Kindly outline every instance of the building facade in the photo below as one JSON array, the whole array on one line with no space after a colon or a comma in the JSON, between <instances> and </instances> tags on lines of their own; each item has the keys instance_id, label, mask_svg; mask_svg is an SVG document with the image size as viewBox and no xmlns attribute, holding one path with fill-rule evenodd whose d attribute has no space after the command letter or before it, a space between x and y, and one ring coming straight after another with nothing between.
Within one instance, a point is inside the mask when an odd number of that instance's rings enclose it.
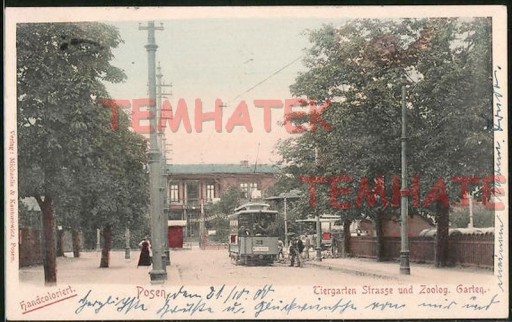
<instances>
[{"instance_id":1,"label":"building facade","mask_svg":"<svg viewBox=\"0 0 512 322\"><path fill-rule=\"evenodd\" d=\"M243 161L239 164L177 164L167 165L167 173L168 209L167 214L169 220L186 220L186 225L184 233L187 238L198 238L201 215L208 211L207 206L219 200L223 193L231 187L237 188L240 192L240 200L254 200L266 197L266 191L274 184L277 168L270 165L250 165L247 161Z\"/></svg>"}]
</instances>

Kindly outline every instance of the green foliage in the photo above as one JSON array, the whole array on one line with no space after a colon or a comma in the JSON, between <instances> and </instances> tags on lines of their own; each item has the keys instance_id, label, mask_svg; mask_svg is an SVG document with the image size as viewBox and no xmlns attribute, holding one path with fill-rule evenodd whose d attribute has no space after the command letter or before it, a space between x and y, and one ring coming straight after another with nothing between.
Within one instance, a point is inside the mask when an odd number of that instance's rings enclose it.
<instances>
[{"instance_id":1,"label":"green foliage","mask_svg":"<svg viewBox=\"0 0 512 322\"><path fill-rule=\"evenodd\" d=\"M386 185L386 193L390 202L392 176L401 173L401 112L402 86L406 85L408 148L408 176L418 175L421 179L421 201L437 178L444 178L451 202L457 202L460 197L460 184L451 183L451 176L469 175L481 177L492 173L492 131L487 120L492 119L491 32L489 19L474 19L463 23L456 19L403 19L399 20L353 20L340 27L329 25L309 33L311 44L304 62L307 70L299 75L290 89L295 96L313 100L318 103L329 102L329 106L320 116L332 126L328 129L321 126L278 144L283 172L278 183L283 187L299 188L308 197L307 186L300 181L301 176L322 175L326 176L349 175L354 181L338 184L353 191L348 198L353 203L349 210L330 207L329 184L316 184L317 211L338 214L343 218L353 219L364 215L374 217L383 204L378 201L376 207L369 207L365 202L360 209L353 204L361 177L368 177L371 189L375 186L374 179L383 175ZM315 119L313 113L290 115L287 121L297 125ZM311 212L306 201L301 206L303 213ZM421 207L410 211L418 212L431 211Z\"/></svg>"},{"instance_id":2,"label":"green foliage","mask_svg":"<svg viewBox=\"0 0 512 322\"><path fill-rule=\"evenodd\" d=\"M101 105L101 99L108 98L104 82L122 82L125 78L123 71L111 65L112 49L118 46L122 41L115 27L99 23L44 23L40 24L19 24L17 28L17 89L18 97L17 114L19 149L19 184L20 196L50 196L54 201L56 218L59 225L91 233L90 239L95 239L95 229L109 225L113 227L113 236L123 236L126 226L135 231L142 229L148 201L148 177L145 170L147 142L144 138L130 130L128 117L120 112L117 128L112 127L110 110Z\"/></svg>"},{"instance_id":3,"label":"green foliage","mask_svg":"<svg viewBox=\"0 0 512 322\"><path fill-rule=\"evenodd\" d=\"M229 222L227 218L221 217L219 217L206 222L206 226L208 230L215 230L216 234L208 237L210 241L214 242L225 243L228 241L229 237Z\"/></svg>"},{"instance_id":4,"label":"green foliage","mask_svg":"<svg viewBox=\"0 0 512 322\"><path fill-rule=\"evenodd\" d=\"M495 215L494 211L487 209L481 204L475 204L473 207L473 226L476 228L481 228L494 227L494 221ZM467 228L469 223L469 207L453 207L450 216L450 220L451 228Z\"/></svg>"},{"instance_id":5,"label":"green foliage","mask_svg":"<svg viewBox=\"0 0 512 322\"><path fill-rule=\"evenodd\" d=\"M229 233L229 223L227 216L233 213L235 208L239 206L241 193L240 189L236 186L229 186L222 194L218 202L206 205L206 213L207 217L213 216L217 217L206 222L206 228L209 230L215 230L217 235L209 236L209 239L214 242L221 242L223 243L228 241Z\"/></svg>"},{"instance_id":6,"label":"green foliage","mask_svg":"<svg viewBox=\"0 0 512 322\"><path fill-rule=\"evenodd\" d=\"M41 219L39 211L35 211L30 209L25 203L20 200L18 203L18 225L21 227L30 227L40 229L41 225Z\"/></svg>"},{"instance_id":7,"label":"green foliage","mask_svg":"<svg viewBox=\"0 0 512 322\"><path fill-rule=\"evenodd\" d=\"M208 209L208 213L218 215L222 215L226 216L233 213L235 208L239 206L241 192L239 188L235 186L230 186L223 192L221 196L219 201L213 204L209 205Z\"/></svg>"}]
</instances>

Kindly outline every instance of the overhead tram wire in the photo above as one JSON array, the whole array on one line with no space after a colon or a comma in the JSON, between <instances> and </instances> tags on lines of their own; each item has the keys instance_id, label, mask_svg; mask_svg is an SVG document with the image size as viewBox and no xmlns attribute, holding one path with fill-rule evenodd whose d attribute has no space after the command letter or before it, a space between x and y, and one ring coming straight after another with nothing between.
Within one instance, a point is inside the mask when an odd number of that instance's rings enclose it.
<instances>
[{"instance_id":1,"label":"overhead tram wire","mask_svg":"<svg viewBox=\"0 0 512 322\"><path fill-rule=\"evenodd\" d=\"M296 58L289 63L277 70L261 81L257 83L245 91L239 94L234 98L227 103L225 104L227 105L232 102L239 98L243 95L248 93L271 78L278 74L291 65L296 62L304 56L300 54L300 56Z\"/></svg>"}]
</instances>

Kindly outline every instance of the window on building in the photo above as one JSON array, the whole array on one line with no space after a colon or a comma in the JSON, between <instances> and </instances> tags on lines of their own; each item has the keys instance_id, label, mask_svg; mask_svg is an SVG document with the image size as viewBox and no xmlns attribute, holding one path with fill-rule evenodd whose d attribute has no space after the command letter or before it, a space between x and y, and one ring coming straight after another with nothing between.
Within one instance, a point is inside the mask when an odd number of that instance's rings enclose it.
<instances>
[{"instance_id":1,"label":"window on building","mask_svg":"<svg viewBox=\"0 0 512 322\"><path fill-rule=\"evenodd\" d=\"M186 185L187 192L186 190L187 196L187 203L190 204L198 203L199 199L199 194L198 183L196 182L188 182Z\"/></svg>"},{"instance_id":2,"label":"window on building","mask_svg":"<svg viewBox=\"0 0 512 322\"><path fill-rule=\"evenodd\" d=\"M254 182L250 183L242 183L240 184L241 196L243 198L248 199L250 198L253 191L258 190L258 184Z\"/></svg>"},{"instance_id":3,"label":"window on building","mask_svg":"<svg viewBox=\"0 0 512 322\"><path fill-rule=\"evenodd\" d=\"M240 186L241 198L248 199L248 194L249 188L248 183L240 183Z\"/></svg>"},{"instance_id":4,"label":"window on building","mask_svg":"<svg viewBox=\"0 0 512 322\"><path fill-rule=\"evenodd\" d=\"M179 202L179 188L177 184L171 184L169 187L169 194L170 202Z\"/></svg>"},{"instance_id":5,"label":"window on building","mask_svg":"<svg viewBox=\"0 0 512 322\"><path fill-rule=\"evenodd\" d=\"M212 201L215 197L215 185L213 184L207 184L206 189L206 197L207 201Z\"/></svg>"}]
</instances>

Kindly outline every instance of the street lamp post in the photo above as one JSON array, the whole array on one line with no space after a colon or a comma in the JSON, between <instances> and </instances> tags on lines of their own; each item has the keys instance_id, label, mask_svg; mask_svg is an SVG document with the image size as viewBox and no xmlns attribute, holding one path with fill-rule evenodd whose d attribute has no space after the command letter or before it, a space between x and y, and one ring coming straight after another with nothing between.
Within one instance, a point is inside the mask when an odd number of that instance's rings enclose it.
<instances>
[{"instance_id":1,"label":"street lamp post","mask_svg":"<svg viewBox=\"0 0 512 322\"><path fill-rule=\"evenodd\" d=\"M406 127L407 129L406 108L406 91L405 78L404 76L401 90L402 98L402 107L401 111L402 117L402 126L401 147L402 151L401 158L401 165L402 169L401 178L401 238L400 265L400 273L403 274L410 275L409 255L408 238L408 230L407 226L408 216L408 199L409 191L407 187L407 161L406 157L407 139L407 134Z\"/></svg>"},{"instance_id":2,"label":"street lamp post","mask_svg":"<svg viewBox=\"0 0 512 322\"><path fill-rule=\"evenodd\" d=\"M317 210L316 215L316 257L316 261L322 261L321 246L321 226L320 217Z\"/></svg>"},{"instance_id":3,"label":"street lamp post","mask_svg":"<svg viewBox=\"0 0 512 322\"><path fill-rule=\"evenodd\" d=\"M287 214L287 199L285 195L283 200L284 202L284 222L285 240L285 253L287 253L288 245L288 231Z\"/></svg>"},{"instance_id":4,"label":"street lamp post","mask_svg":"<svg viewBox=\"0 0 512 322\"><path fill-rule=\"evenodd\" d=\"M155 61L156 51L158 47L155 42L155 30L163 30L163 26L155 27L154 21L149 21L147 26L139 26L139 30L148 30L148 43L145 47L148 53L148 89L150 105L149 107L150 113L150 148L149 152L150 190L150 207L153 257L152 258L152 269L149 274L152 283L163 283L167 278L167 274L163 262L162 220L163 214L160 186L161 188L161 154L159 150L156 131L157 127L156 116L156 66Z\"/></svg>"}]
</instances>

